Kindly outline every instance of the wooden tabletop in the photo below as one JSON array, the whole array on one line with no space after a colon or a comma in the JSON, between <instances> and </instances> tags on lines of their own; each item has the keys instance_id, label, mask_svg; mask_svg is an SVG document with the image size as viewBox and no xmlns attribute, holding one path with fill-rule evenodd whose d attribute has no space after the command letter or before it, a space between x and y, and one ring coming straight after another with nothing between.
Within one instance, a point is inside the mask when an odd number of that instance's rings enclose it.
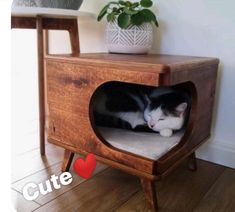
<instances>
[{"instance_id":1,"label":"wooden tabletop","mask_svg":"<svg viewBox=\"0 0 235 212\"><path fill-rule=\"evenodd\" d=\"M67 19L76 18L79 20L90 20L95 19L95 14L88 12L76 10L67 9L51 8L30 7L22 7L18 6L16 7L12 7L11 10L11 15L14 17L35 17L38 15L40 15L47 18L56 18Z\"/></svg>"},{"instance_id":2,"label":"wooden tabletop","mask_svg":"<svg viewBox=\"0 0 235 212\"><path fill-rule=\"evenodd\" d=\"M141 67L146 69L149 68L153 69L157 68L159 73L159 69L163 73L170 70L178 70L177 67L182 67L186 68L190 66L190 68L196 66L211 65L218 64L219 62L218 58L200 57L191 56L173 55L150 54L144 55L135 55L121 54L99 53L83 53L76 57L71 57L68 55L49 55L45 58L48 60L57 60L62 61L66 60L67 62L76 63L81 63L79 64L86 63L104 65L108 65L112 64L114 67L118 65L120 66L137 67Z\"/></svg>"}]
</instances>

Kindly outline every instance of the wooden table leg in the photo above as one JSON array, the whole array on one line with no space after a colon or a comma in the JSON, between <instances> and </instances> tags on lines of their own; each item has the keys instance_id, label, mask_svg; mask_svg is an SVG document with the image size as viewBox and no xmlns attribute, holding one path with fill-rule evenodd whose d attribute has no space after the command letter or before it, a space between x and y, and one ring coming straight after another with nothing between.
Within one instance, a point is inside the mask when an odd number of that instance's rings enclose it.
<instances>
[{"instance_id":1,"label":"wooden table leg","mask_svg":"<svg viewBox=\"0 0 235 212\"><path fill-rule=\"evenodd\" d=\"M74 155L74 153L69 150L65 149L64 153L64 157L62 167L61 171L62 169L62 173L63 172L69 171Z\"/></svg>"},{"instance_id":2,"label":"wooden table leg","mask_svg":"<svg viewBox=\"0 0 235 212\"><path fill-rule=\"evenodd\" d=\"M39 125L40 151L41 155L45 155L45 88L44 57L48 52L48 47L45 43L45 38L44 31L51 29L60 29L69 31L71 47L72 51L72 56L78 56L80 52L79 34L78 29L78 25L76 17L70 21L65 23L61 22L60 18L56 19L56 18L49 19L39 15L35 17L37 18L31 17L12 17L11 24L11 28L22 28L35 29L36 27L37 32L37 36L38 58L38 76L39 110ZM48 25L42 22L45 19L47 19L47 22L51 20L54 21L55 28L53 25Z\"/></svg>"},{"instance_id":3,"label":"wooden table leg","mask_svg":"<svg viewBox=\"0 0 235 212\"><path fill-rule=\"evenodd\" d=\"M141 182L143 191L145 196L148 207L153 210L156 211L158 210L157 196L156 193L155 185L154 181L149 180L144 178L141 178Z\"/></svg>"},{"instance_id":4,"label":"wooden table leg","mask_svg":"<svg viewBox=\"0 0 235 212\"><path fill-rule=\"evenodd\" d=\"M68 31L69 31L70 41L71 46L72 56L78 56L80 52L79 34L78 29L78 23L76 19L75 18L72 22Z\"/></svg>"},{"instance_id":5,"label":"wooden table leg","mask_svg":"<svg viewBox=\"0 0 235 212\"><path fill-rule=\"evenodd\" d=\"M37 17L36 22L37 33L37 37L38 57L38 80L39 100L39 121L40 135L40 151L41 155L45 155L45 107L44 80L44 52L43 47L44 49L43 38L43 32L42 21L42 17L38 16Z\"/></svg>"},{"instance_id":6,"label":"wooden table leg","mask_svg":"<svg viewBox=\"0 0 235 212\"><path fill-rule=\"evenodd\" d=\"M195 152L194 152L188 157L187 166L188 164L188 169L192 171L196 171L197 169L197 164Z\"/></svg>"}]
</instances>

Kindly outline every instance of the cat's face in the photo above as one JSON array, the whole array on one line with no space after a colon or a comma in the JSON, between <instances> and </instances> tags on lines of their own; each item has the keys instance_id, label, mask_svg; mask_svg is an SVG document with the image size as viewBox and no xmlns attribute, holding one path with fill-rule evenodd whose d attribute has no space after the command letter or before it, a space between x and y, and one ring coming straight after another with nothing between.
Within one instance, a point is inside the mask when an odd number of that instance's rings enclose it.
<instances>
[{"instance_id":1,"label":"cat's face","mask_svg":"<svg viewBox=\"0 0 235 212\"><path fill-rule=\"evenodd\" d=\"M177 130L181 128L183 126L184 122L184 113L187 107L187 102L186 104L185 102L180 104L175 107L174 111L166 111L161 105L158 107L153 109L149 109L152 108L149 106L145 109L144 114L144 118L146 121L148 125L148 127L154 131L160 131L164 129L168 129Z\"/></svg>"}]
</instances>

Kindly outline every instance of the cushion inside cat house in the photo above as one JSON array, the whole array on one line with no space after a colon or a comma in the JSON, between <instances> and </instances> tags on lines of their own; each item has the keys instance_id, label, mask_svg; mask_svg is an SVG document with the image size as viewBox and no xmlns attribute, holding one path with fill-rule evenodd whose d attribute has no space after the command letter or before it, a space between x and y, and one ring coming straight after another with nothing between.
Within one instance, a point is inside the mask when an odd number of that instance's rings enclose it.
<instances>
[{"instance_id":1,"label":"cushion inside cat house","mask_svg":"<svg viewBox=\"0 0 235 212\"><path fill-rule=\"evenodd\" d=\"M158 159L169 151L179 143L184 134L184 131L180 131L175 133L170 137L162 137L159 133L141 132L134 132L129 130L113 128L99 127L98 129L100 133L105 140L107 142L114 147L118 148L118 149L126 151L149 159L156 160Z\"/></svg>"}]
</instances>

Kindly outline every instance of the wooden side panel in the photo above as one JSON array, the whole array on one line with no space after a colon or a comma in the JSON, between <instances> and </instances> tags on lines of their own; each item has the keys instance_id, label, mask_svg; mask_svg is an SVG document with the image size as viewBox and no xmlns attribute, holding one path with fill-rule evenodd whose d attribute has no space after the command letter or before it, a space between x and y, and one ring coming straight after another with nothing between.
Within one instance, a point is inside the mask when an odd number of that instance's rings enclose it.
<instances>
[{"instance_id":1,"label":"wooden side panel","mask_svg":"<svg viewBox=\"0 0 235 212\"><path fill-rule=\"evenodd\" d=\"M218 65L210 65L206 66L201 66L196 69L178 71L170 76L169 83L173 85L188 81L192 82L194 84L196 91L196 95L193 96L193 102L191 115L190 119L190 123L183 139L182 144L173 149L161 158L155 163L155 173L161 174L165 172L169 167L173 168L178 165L177 160L179 162L188 156L200 145L210 136L212 117L214 99Z\"/></svg>"},{"instance_id":2,"label":"wooden side panel","mask_svg":"<svg viewBox=\"0 0 235 212\"><path fill-rule=\"evenodd\" d=\"M61 143L87 152L91 152L95 154L137 169L148 173L152 173L153 161L136 156L114 148L111 148L106 145L104 145L96 135L91 125L89 114L89 106L92 95L99 86L108 81L118 81L156 86L157 86L159 77L157 74L150 72L146 72L140 75L139 73L132 70L124 70L108 68L100 69L93 66L82 66L78 64L71 63L55 62L48 60L46 63L47 72L48 92L49 120L49 139L57 140Z\"/></svg>"}]
</instances>

